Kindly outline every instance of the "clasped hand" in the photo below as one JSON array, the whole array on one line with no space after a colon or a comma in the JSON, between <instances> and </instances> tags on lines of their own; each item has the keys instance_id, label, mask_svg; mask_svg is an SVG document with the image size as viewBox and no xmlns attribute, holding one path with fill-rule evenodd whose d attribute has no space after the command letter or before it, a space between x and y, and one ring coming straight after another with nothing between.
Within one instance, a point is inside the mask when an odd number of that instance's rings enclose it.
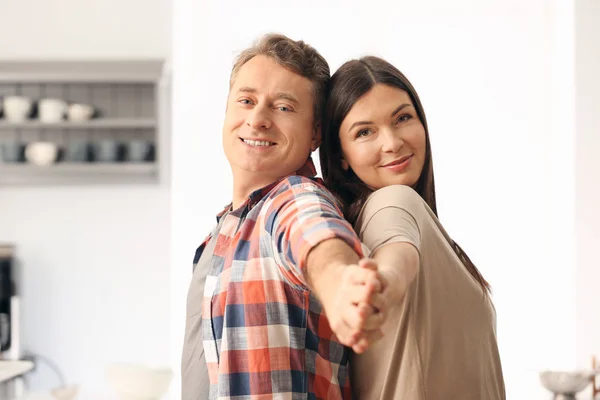
<instances>
[{"instance_id":1,"label":"clasped hand","mask_svg":"<svg viewBox=\"0 0 600 400\"><path fill-rule=\"evenodd\" d=\"M383 336L381 328L386 319L387 311L383 293L387 286L386 280L377 270L377 261L366 258L359 261L358 265L349 265L340 270L340 284L337 291L324 306L332 330L342 344L352 348L354 352L360 354Z\"/></svg>"}]
</instances>

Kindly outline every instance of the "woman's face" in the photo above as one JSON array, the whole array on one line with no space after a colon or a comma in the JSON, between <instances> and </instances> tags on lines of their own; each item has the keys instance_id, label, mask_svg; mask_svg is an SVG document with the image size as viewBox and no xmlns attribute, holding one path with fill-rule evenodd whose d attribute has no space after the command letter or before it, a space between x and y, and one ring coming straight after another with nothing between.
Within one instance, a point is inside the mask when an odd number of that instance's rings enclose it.
<instances>
[{"instance_id":1,"label":"woman's face","mask_svg":"<svg viewBox=\"0 0 600 400\"><path fill-rule=\"evenodd\" d=\"M408 93L400 89L382 84L377 84L356 102L341 124L339 135L343 158L342 166L346 171L350 167L357 177L371 188L376 190L386 186L398 184L412 186L417 183L424 165L426 152L426 136L425 129L419 118Z\"/></svg>"}]
</instances>

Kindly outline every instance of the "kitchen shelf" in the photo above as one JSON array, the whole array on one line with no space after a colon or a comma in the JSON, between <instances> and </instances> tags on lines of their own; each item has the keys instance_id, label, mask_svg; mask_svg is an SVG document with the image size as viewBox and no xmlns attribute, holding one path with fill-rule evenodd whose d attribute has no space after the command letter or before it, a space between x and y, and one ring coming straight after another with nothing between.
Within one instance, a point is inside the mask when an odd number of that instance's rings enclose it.
<instances>
[{"instance_id":1,"label":"kitchen shelf","mask_svg":"<svg viewBox=\"0 0 600 400\"><path fill-rule=\"evenodd\" d=\"M26 146L39 141L52 142L62 149L67 149L72 143L84 141L90 144L111 140L124 144L137 140L151 141L153 152L152 161L138 164L120 162L111 164L96 162L73 164L61 161L46 167L38 167L26 162L18 163L0 163L0 186L11 185L35 185L54 184L58 185L107 183L112 184L149 183L160 184L164 177L162 165L168 155L167 134L169 115L170 71L164 60L154 59L117 59L113 60L24 60L0 61L0 96L5 102L0 120L0 146L12 146L16 143ZM46 123L39 120L39 110L42 99L61 99L69 105L84 104L92 106L97 113L97 117L88 121L74 122L66 120L55 123ZM28 119L19 123L10 122L6 118L6 99L12 96L28 97L32 104Z\"/></svg>"},{"instance_id":2,"label":"kitchen shelf","mask_svg":"<svg viewBox=\"0 0 600 400\"><path fill-rule=\"evenodd\" d=\"M53 61L38 60L32 61L4 61L0 63L0 82L9 83L15 82L28 83L32 82L61 83L100 83L104 82L117 83L154 83L163 71L163 61L151 59L145 60L127 60L79 61L75 60Z\"/></svg>"},{"instance_id":3,"label":"kitchen shelf","mask_svg":"<svg viewBox=\"0 0 600 400\"><path fill-rule=\"evenodd\" d=\"M64 121L57 123L45 123L38 120L30 120L18 123L0 120L0 130L17 129L151 129L156 127L157 120L149 119L124 118L120 119L112 118L105 119L94 119L83 122L74 122Z\"/></svg>"},{"instance_id":4,"label":"kitchen shelf","mask_svg":"<svg viewBox=\"0 0 600 400\"><path fill-rule=\"evenodd\" d=\"M4 185L39 184L65 184L72 183L76 184L87 183L93 184L100 183L152 183L156 181L158 173L156 163L122 163L59 163L42 167L24 163L16 164L0 163L0 184Z\"/></svg>"}]
</instances>

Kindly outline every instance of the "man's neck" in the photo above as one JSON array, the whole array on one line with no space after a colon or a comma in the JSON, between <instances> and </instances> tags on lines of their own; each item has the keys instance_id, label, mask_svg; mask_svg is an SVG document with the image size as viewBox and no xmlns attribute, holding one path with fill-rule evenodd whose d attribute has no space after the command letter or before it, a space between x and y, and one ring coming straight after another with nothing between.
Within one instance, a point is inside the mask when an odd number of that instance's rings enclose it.
<instances>
[{"instance_id":1,"label":"man's neck","mask_svg":"<svg viewBox=\"0 0 600 400\"><path fill-rule=\"evenodd\" d=\"M265 177L262 179L257 179L256 176L252 177L241 175L234 176L233 181L233 190L232 209L235 210L244 203L251 193L268 185L277 181L270 177Z\"/></svg>"}]
</instances>

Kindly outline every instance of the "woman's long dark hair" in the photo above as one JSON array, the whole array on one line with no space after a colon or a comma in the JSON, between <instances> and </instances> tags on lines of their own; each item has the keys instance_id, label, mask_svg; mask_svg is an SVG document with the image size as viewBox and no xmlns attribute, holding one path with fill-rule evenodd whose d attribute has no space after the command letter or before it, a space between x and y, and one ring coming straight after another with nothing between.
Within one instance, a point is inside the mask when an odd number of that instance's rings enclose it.
<instances>
[{"instance_id":1,"label":"woman's long dark hair","mask_svg":"<svg viewBox=\"0 0 600 400\"><path fill-rule=\"evenodd\" d=\"M319 150L321 168L324 182L343 204L345 217L354 225L364 203L372 190L356 176L350 168L346 171L342 167L342 153L339 135L341 124L356 102L377 84L383 84L400 89L408 93L425 130L426 142L426 151L423 169L414 189L424 200L437 217L434 177L430 141L425 113L417 93L408 79L395 67L383 59L371 55L360 59L348 61L340 67L332 77L330 85L330 92L323 120L323 141ZM490 293L490 286L466 254L456 242L452 241L452 248L469 272L486 293Z\"/></svg>"}]
</instances>

